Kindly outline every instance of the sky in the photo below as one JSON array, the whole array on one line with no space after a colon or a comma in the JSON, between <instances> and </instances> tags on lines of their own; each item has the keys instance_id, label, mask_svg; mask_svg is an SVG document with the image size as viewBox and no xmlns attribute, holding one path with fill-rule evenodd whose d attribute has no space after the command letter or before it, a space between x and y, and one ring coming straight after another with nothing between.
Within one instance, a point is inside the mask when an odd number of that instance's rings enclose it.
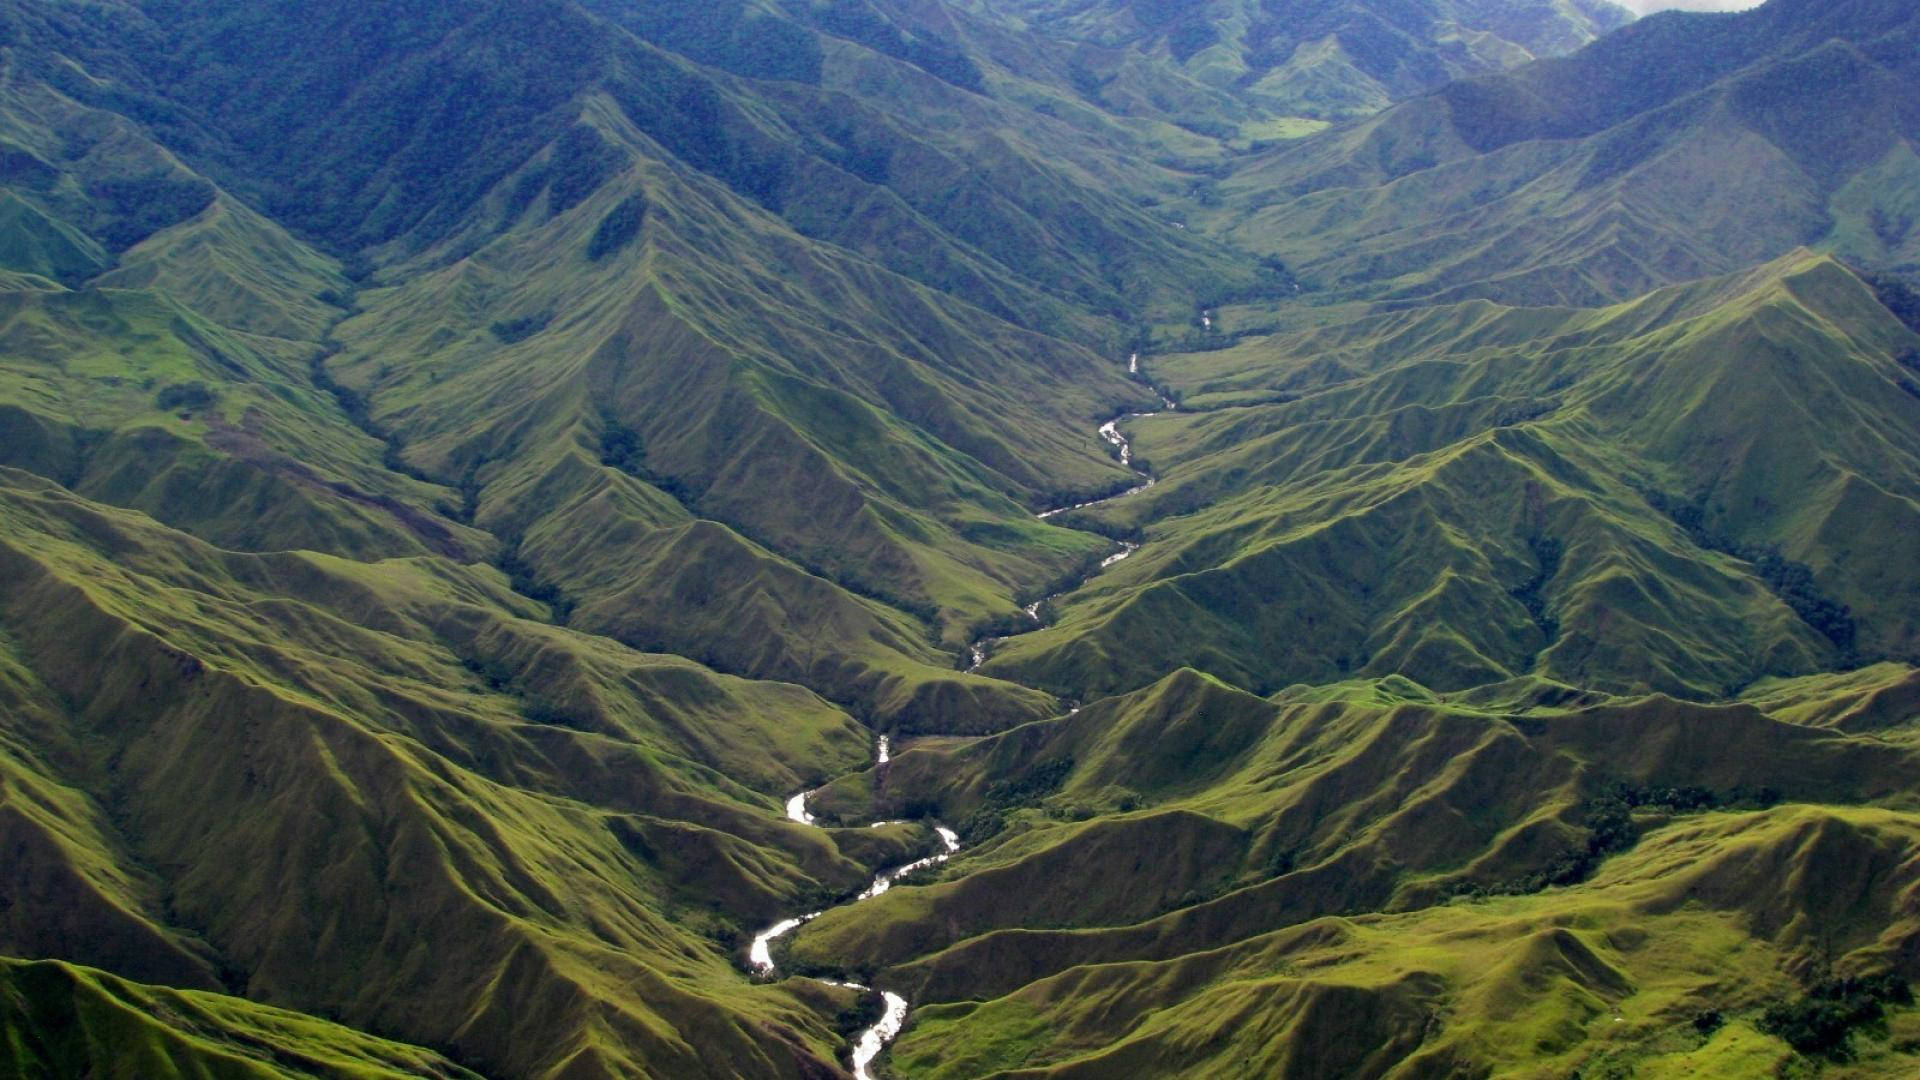
<instances>
[{"instance_id":1,"label":"sky","mask_svg":"<svg viewBox=\"0 0 1920 1080\"><path fill-rule=\"evenodd\" d=\"M1742 10L1758 6L1761 0L1616 0L1626 7L1643 15L1662 10L1674 9L1700 11L1729 11Z\"/></svg>"}]
</instances>

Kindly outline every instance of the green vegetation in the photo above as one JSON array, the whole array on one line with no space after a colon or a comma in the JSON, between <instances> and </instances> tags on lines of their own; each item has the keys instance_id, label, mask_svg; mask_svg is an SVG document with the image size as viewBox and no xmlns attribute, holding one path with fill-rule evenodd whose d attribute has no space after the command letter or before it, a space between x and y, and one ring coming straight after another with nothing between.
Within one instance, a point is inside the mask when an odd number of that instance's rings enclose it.
<instances>
[{"instance_id":1,"label":"green vegetation","mask_svg":"<svg viewBox=\"0 0 1920 1080\"><path fill-rule=\"evenodd\" d=\"M1190 5L1156 0L1129 0L1065 7L1040 0L1015 0L1007 5L1044 44L1070 56L1073 87L1088 100L1126 115L1162 115L1189 130L1218 137L1291 138L1315 129L1310 118L1321 121L1366 115L1400 99L1434 89L1450 79L1510 68L1532 58L1568 52L1629 20L1627 12L1608 4L1463 3L1450 0L1421 5L1380 5L1348 0L1324 4L1287 0Z\"/></svg>"},{"instance_id":2,"label":"green vegetation","mask_svg":"<svg viewBox=\"0 0 1920 1080\"><path fill-rule=\"evenodd\" d=\"M732 982L732 957L717 931L767 921L817 887L848 888L903 850L898 839L848 830L849 856L829 837L778 824L781 793L867 758L867 736L843 714L799 687L742 681L531 621L537 610L493 572L428 559L359 563L314 554L246 555L217 550L130 512L108 510L8 470L0 551L8 563L0 616L7 644L9 789L32 794L14 828L25 853L9 877L12 947L53 946L75 958L197 987L244 963L251 993L362 1025L392 1026L383 996L404 991L416 1037L494 1070L537 1072L569 1054L565 1038L606 1046L604 1061L693 1060L689 1052L642 1032L728 1014L713 988ZM530 1016L453 965L418 966L420 956L458 951L490 964L532 963L517 991L582 1002L552 1016ZM787 1017L817 1042L831 1043L811 1007L774 990L740 997L764 1017ZM424 952L378 950L383 927L397 927ZM35 895L63 896L59 920L29 916ZM111 679L94 679L100 649L111 653ZM472 1013L499 1019L463 1031L459 1018ZM313 877L308 859L338 868ZM755 1036L730 1036L749 1055Z\"/></svg>"},{"instance_id":3,"label":"green vegetation","mask_svg":"<svg viewBox=\"0 0 1920 1080\"><path fill-rule=\"evenodd\" d=\"M1758 1024L1761 1030L1784 1039L1802 1054L1823 1056L1844 1063L1855 1056L1851 1035L1855 1029L1877 1026L1884 1030L1888 1006L1913 1006L1914 994L1907 980L1894 974L1828 981L1811 988L1802 998L1768 1007Z\"/></svg>"},{"instance_id":4,"label":"green vegetation","mask_svg":"<svg viewBox=\"0 0 1920 1080\"><path fill-rule=\"evenodd\" d=\"M1705 507L1698 504L1682 504L1653 492L1649 497L1650 504L1674 519L1700 547L1733 555L1752 564L1757 576L1804 621L1832 642L1843 664L1851 665L1858 662L1856 650L1858 627L1848 607L1819 593L1809 566L1786 559L1776 546L1741 545L1721 535L1710 532L1705 525Z\"/></svg>"},{"instance_id":5,"label":"green vegetation","mask_svg":"<svg viewBox=\"0 0 1920 1080\"><path fill-rule=\"evenodd\" d=\"M965 844L976 845L995 836L1005 828L1007 810L1035 803L1058 788L1072 769L1073 761L1062 758L1049 761L1017 778L995 781L988 785L979 806L960 822L957 830ZM909 812L916 808L910 803L908 807Z\"/></svg>"},{"instance_id":6,"label":"green vegetation","mask_svg":"<svg viewBox=\"0 0 1920 1080\"><path fill-rule=\"evenodd\" d=\"M588 245L587 256L590 260L599 261L631 244L639 234L645 218L647 203L644 195L637 193L624 200L603 218Z\"/></svg>"},{"instance_id":7,"label":"green vegetation","mask_svg":"<svg viewBox=\"0 0 1920 1080\"><path fill-rule=\"evenodd\" d=\"M416 1077L468 1080L479 1076L426 1049L380 1039L323 1020L222 995L143 986L100 972L51 961L29 962L0 958L0 1067L21 1080L74 1076L279 1080L292 1076L333 1080Z\"/></svg>"},{"instance_id":8,"label":"green vegetation","mask_svg":"<svg viewBox=\"0 0 1920 1080\"><path fill-rule=\"evenodd\" d=\"M1915 338L1857 277L1829 259L1802 253L1737 276L1691 283L1606 309L1504 308L1479 301L1382 314L1318 330L1248 340L1227 351L1159 357L1153 371L1197 405L1284 388L1299 399L1156 417L1129 425L1136 451L1154 461L1162 480L1153 490L1096 511L1110 529L1145 535L1142 552L1058 603L1052 626L1002 643L983 670L1081 699L1147 685L1170 662L1185 663L1258 691L1398 673L1442 692L1525 677L1616 693L1658 692L1715 701L1764 676L1790 677L1858 663L1861 656L1914 656L1912 593L1898 588L1920 490L1920 413L1888 384ZM1763 431L1730 418L1743 401L1767 412ZM1644 491L1699 491L1688 510ZM1847 535L1882 538L1874 544L1838 544ZM1840 435L1838 415L1859 418Z\"/></svg>"},{"instance_id":9,"label":"green vegetation","mask_svg":"<svg viewBox=\"0 0 1920 1080\"><path fill-rule=\"evenodd\" d=\"M1808 245L1883 269L1915 265L1920 167L1910 97L1911 57L1900 46L1912 13L1897 0L1852 0L1814 7L1793 0L1742 19L1661 18L1631 26L1573 55L1450 84L1319 138L1274 147L1219 185L1217 207L1191 223L1279 257L1328 298L1446 303L1475 297L1528 306L1616 303L1668 284L1742 269Z\"/></svg>"},{"instance_id":10,"label":"green vegetation","mask_svg":"<svg viewBox=\"0 0 1920 1080\"><path fill-rule=\"evenodd\" d=\"M909 998L909 1025L879 1067L895 1077L1901 1077L1920 1059L1920 919L1920 326L1915 11L1899 0L1779 0L1742 15L1629 19L1602 0L809 1L0 1L0 966L0 1074L30 1076L826 1077L883 1006L849 977ZM964 847L855 904L877 873L941 851L938 822ZM746 963L756 933L820 910L780 939L771 978ZM1097 428L1118 415L1132 465Z\"/></svg>"},{"instance_id":11,"label":"green vegetation","mask_svg":"<svg viewBox=\"0 0 1920 1080\"><path fill-rule=\"evenodd\" d=\"M1437 1060L1479 1061L1496 1046L1532 1047L1575 1063L1624 1037L1646 1043L1636 1060L1677 1037L1666 1002L1714 1001L1759 1023L1769 975L1747 997L1727 998L1719 981L1757 926L1779 927L1770 964L1831 963L1856 944L1869 964L1894 908L1841 917L1877 876L1903 860L1906 842L1878 828L1911 829L1905 815L1755 809L1780 803L1910 799L1900 764L1866 765L1867 743L1816 749L1804 729L1730 711L1645 701L1576 712L1545 711L1523 724L1402 704L1412 689L1381 687L1380 703L1271 706L1190 674L1066 718L980 741L899 755L887 786L938 793L947 816L994 803L1004 781L1039 763L1074 762L1051 804L1070 807L1127 790L1156 815L1131 828L1127 907L1101 890L1113 873L1102 834L1090 825L1024 814L962 862L964 877L891 894L843 920L834 912L799 932L796 955L846 957L930 1002L895 1058L928 1076L1052 1064L1070 1074L1120 1052L1150 1071L1223 1075L1329 1039ZM1295 993L1361 994L1384 993L1381 1003L1305 1011L1286 1035L1222 1045L1210 1017L1287 1015ZM1517 946L1545 923L1606 928L1617 918L1637 928L1619 941L1624 975L1596 968L1581 943ZM1146 826L1183 809L1207 814L1253 838L1223 850L1169 843ZM1525 985L1469 991L1409 927L1427 919L1464 971L1508 971ZM1682 918L1681 897L1749 912L1726 924ZM1320 974L1324 961L1294 948L1324 948L1343 965L1385 965L1385 974ZM1799 878L1751 845L1777 845L1823 870ZM1565 1002L1544 973L1564 969L1599 1000ZM1421 1041L1422 1016L1439 1007L1456 1016L1439 1044ZM1645 769L1635 779L1581 780L1585 761ZM1217 853L1178 867L1150 862L1154 853L1180 846ZM1265 950L1275 922L1300 926L1283 960ZM1805 883L1782 898L1751 884L1749 873ZM1592 853L1573 874L1556 872L1569 841ZM1484 912L1492 922L1465 936L1452 913ZM1152 1016L1140 1028L1112 1028L1100 1017ZM1677 936L1657 946L1643 936L1665 925ZM1465 892L1483 898L1463 907L1442 901ZM1520 751L1506 733L1517 729L1534 750ZM1573 785L1543 797L1550 776ZM1381 1029L1348 1025L1384 1013ZM1371 946L1341 933L1366 927ZM1206 876L1227 869L1226 891ZM1606 1030L1617 1013L1633 1027Z\"/></svg>"}]
</instances>

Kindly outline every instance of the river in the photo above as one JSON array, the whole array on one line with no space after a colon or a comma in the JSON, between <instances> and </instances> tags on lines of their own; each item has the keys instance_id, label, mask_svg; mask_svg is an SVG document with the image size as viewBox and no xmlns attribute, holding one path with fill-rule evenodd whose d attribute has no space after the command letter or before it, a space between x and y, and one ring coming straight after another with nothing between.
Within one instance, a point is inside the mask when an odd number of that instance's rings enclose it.
<instances>
[{"instance_id":1,"label":"river","mask_svg":"<svg viewBox=\"0 0 1920 1080\"><path fill-rule=\"evenodd\" d=\"M870 1066L901 1033L911 1005L901 994L881 989L883 1011L879 1021L859 1033L853 1044L851 1059L856 1080L874 1080ZM837 907L863 902L887 892L895 882L921 869L944 863L961 849L958 834L937 822L932 826L944 850L877 874L865 890ZM755 936L748 951L749 965L757 976L770 977L778 973L771 949L775 941L824 914L827 908L784 919ZM1161 414L1157 412L1123 414L1099 426L1099 436L1118 450L1120 463L1134 469L1132 447L1119 424ZM1144 482L1113 495L1039 513L1044 521L1075 510L1089 509L1143 492L1155 486L1155 477L1136 468ZM793 795L785 804L787 819L811 827L818 823L806 803L817 789L809 789ZM987 658L989 647L1002 638L989 638L970 644L970 671L979 668ZM1121 541L1118 550L1098 564L1102 571L1131 556L1141 548L1138 543ZM886 765L892 756L889 736L880 735L875 746L876 765ZM1024 612L1038 627L1042 605L1065 592L1025 606ZM847 982L832 984L870 994L876 992L873 987ZM1129 358L1129 373L1139 373L1138 353ZM1164 411L1177 409L1175 402L1162 396ZM873 822L876 827L894 822Z\"/></svg>"},{"instance_id":2,"label":"river","mask_svg":"<svg viewBox=\"0 0 1920 1080\"><path fill-rule=\"evenodd\" d=\"M880 1019L856 1037L851 1056L856 1080L874 1080L870 1068L873 1062L900 1033L909 1010L909 1002L896 992L881 990L883 1009ZM944 850L879 873L863 892L837 907L862 902L887 892L897 881L915 872L944 862L960 849L959 837L954 831L938 823L933 826ZM749 950L749 964L756 975L770 977L778 972L771 950L774 941L824 914L828 908L784 919L755 936ZM806 808L806 800L814 791L801 791L786 802L787 818L803 824L815 825L815 818ZM883 765L891 761L890 739L882 734L876 743L876 765ZM867 993L875 992L872 987L850 982L834 982L839 986ZM875 827L892 822L874 822Z\"/></svg>"},{"instance_id":3,"label":"river","mask_svg":"<svg viewBox=\"0 0 1920 1080\"><path fill-rule=\"evenodd\" d=\"M1163 409L1150 412L1123 413L1098 427L1098 434L1104 441L1117 448L1121 464L1138 472L1143 482L1113 495L1047 510L1036 515L1040 520L1048 520L1070 512L1098 507L1151 489L1158 481L1148 472L1135 468L1131 444L1119 425L1126 422L1160 415L1164 412L1177 410L1177 403L1162 395ZM991 646L1010 635L982 639L969 644L969 672L978 670L987 661ZM1103 571L1128 558L1140 549L1139 543L1120 541L1120 549L1102 560L1098 568ZM1023 609L1037 630L1039 624L1041 606L1084 584L1083 580L1062 591L1028 605ZM1136 352L1129 359L1129 373L1139 373L1139 357Z\"/></svg>"}]
</instances>

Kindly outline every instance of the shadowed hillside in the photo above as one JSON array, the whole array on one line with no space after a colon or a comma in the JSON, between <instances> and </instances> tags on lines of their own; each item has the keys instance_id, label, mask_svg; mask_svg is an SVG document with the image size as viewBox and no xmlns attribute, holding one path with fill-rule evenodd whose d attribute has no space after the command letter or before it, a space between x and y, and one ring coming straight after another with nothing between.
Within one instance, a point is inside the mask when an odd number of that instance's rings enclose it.
<instances>
[{"instance_id":1,"label":"shadowed hillside","mask_svg":"<svg viewBox=\"0 0 1920 1080\"><path fill-rule=\"evenodd\" d=\"M0 1072L25 1076L970 1077L1906 1077L1920 1052L1920 821L1920 284L1914 283L1916 15L1893 0L1778 0L1741 15L1628 17L1599 0L666 0L0 1L0 852Z\"/></svg>"},{"instance_id":2,"label":"shadowed hillside","mask_svg":"<svg viewBox=\"0 0 1920 1080\"><path fill-rule=\"evenodd\" d=\"M1404 3L1228 2L1175 2L1135 0L1069 5L1019 0L1001 5L1016 12L1038 34L1078 45L1076 77L1099 102L1128 104L1167 96L1166 66L1207 89L1283 116L1334 118L1367 114L1462 76L1507 69L1539 57L1565 54L1630 21L1627 11L1605 0L1572 0L1544 3L1478 0Z\"/></svg>"},{"instance_id":3,"label":"shadowed hillside","mask_svg":"<svg viewBox=\"0 0 1920 1080\"><path fill-rule=\"evenodd\" d=\"M844 715L797 686L745 682L528 620L536 606L508 592L501 576L427 559L358 564L315 554L245 555L222 551L8 470L4 495L6 751L13 864L7 951L69 956L150 980L244 992L252 998L405 1030L493 1071L541 1072L579 1054L617 1069L697 1070L695 1051L659 1028L700 1025L734 1053L794 1076L832 1048L815 1000L772 989L720 1003L705 986L730 980L732 927L765 921L803 895L857 887L867 862L900 857L908 835L850 830L846 852L822 834L778 823L781 792L866 759L867 739ZM744 1026L732 1010L752 1001L757 1023ZM60 896L57 922L35 897Z\"/></svg>"},{"instance_id":4,"label":"shadowed hillside","mask_svg":"<svg viewBox=\"0 0 1920 1080\"><path fill-rule=\"evenodd\" d=\"M1896 0L1778 0L1734 16L1665 14L1638 23L1573 56L1448 86L1324 139L1276 151L1230 179L1219 228L1282 259L1309 283L1341 294L1444 301L1476 296L1526 305L1615 302L1668 283L1736 270L1807 244L1879 266L1915 265L1915 205L1920 117L1913 109L1915 12Z\"/></svg>"},{"instance_id":5,"label":"shadowed hillside","mask_svg":"<svg viewBox=\"0 0 1920 1080\"><path fill-rule=\"evenodd\" d=\"M983 740L902 752L874 789L882 813L893 789L936 801L941 816L966 822L977 846L935 885L894 890L853 919L832 912L799 931L791 960L873 972L928 1003L894 1060L909 1075L1103 1075L1122 1067L1152 1074L1233 1075L1251 1061L1279 1075L1424 1075L1656 1059L1722 1037L1773 1063L1793 1054L1755 1029L1766 1006L1837 969L1874 968L1913 948L1911 798L1906 750L1773 720L1749 707L1698 707L1660 698L1496 716L1398 679L1355 685L1315 702L1266 702L1189 671L1066 717ZM1719 1009L1734 1032L1680 1037L1706 1008ZM1889 1069L1903 1058L1877 1043Z\"/></svg>"},{"instance_id":6,"label":"shadowed hillside","mask_svg":"<svg viewBox=\"0 0 1920 1080\"><path fill-rule=\"evenodd\" d=\"M427 1050L381 1040L311 1018L213 994L139 986L105 974L51 961L32 963L0 959L0 1028L9 1034L0 1058L12 1074L20 1077L94 1075L187 1076L228 1078L335 1077L429 1077L466 1080L477 1075Z\"/></svg>"},{"instance_id":7,"label":"shadowed hillside","mask_svg":"<svg viewBox=\"0 0 1920 1080\"><path fill-rule=\"evenodd\" d=\"M1858 278L1830 260L1803 254L1735 278L1700 281L1607 309L1512 309L1477 303L1376 316L1330 330L1249 341L1231 350L1164 359L1155 370L1190 403L1273 401L1138 422L1135 443L1164 477L1155 489L1103 511L1114 528L1142 530L1143 551L1059 603L1055 625L1002 643L985 669L1077 696L1134 688L1156 679L1169 656L1268 694L1287 685L1399 673L1443 691L1535 675L1579 687L1716 699L1764 676L1793 676L1879 657L1913 658L1920 616L1903 581L1919 488L1920 400L1900 359L1920 343Z\"/></svg>"}]
</instances>

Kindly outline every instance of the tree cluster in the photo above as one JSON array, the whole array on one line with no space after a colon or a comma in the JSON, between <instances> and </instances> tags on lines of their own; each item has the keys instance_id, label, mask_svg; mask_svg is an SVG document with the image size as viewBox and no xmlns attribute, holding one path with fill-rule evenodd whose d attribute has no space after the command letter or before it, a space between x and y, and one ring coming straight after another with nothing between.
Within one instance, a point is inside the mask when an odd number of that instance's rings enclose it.
<instances>
[{"instance_id":1,"label":"tree cluster","mask_svg":"<svg viewBox=\"0 0 1920 1080\"><path fill-rule=\"evenodd\" d=\"M1854 1058L1853 1036L1856 1031L1883 1029L1888 1008L1913 1006L1915 998L1908 980L1893 974L1876 976L1833 980L1816 985L1798 1000L1778 1003L1766 1009L1758 1025L1762 1031L1782 1038L1802 1054L1824 1057L1835 1062L1847 1062Z\"/></svg>"}]
</instances>

